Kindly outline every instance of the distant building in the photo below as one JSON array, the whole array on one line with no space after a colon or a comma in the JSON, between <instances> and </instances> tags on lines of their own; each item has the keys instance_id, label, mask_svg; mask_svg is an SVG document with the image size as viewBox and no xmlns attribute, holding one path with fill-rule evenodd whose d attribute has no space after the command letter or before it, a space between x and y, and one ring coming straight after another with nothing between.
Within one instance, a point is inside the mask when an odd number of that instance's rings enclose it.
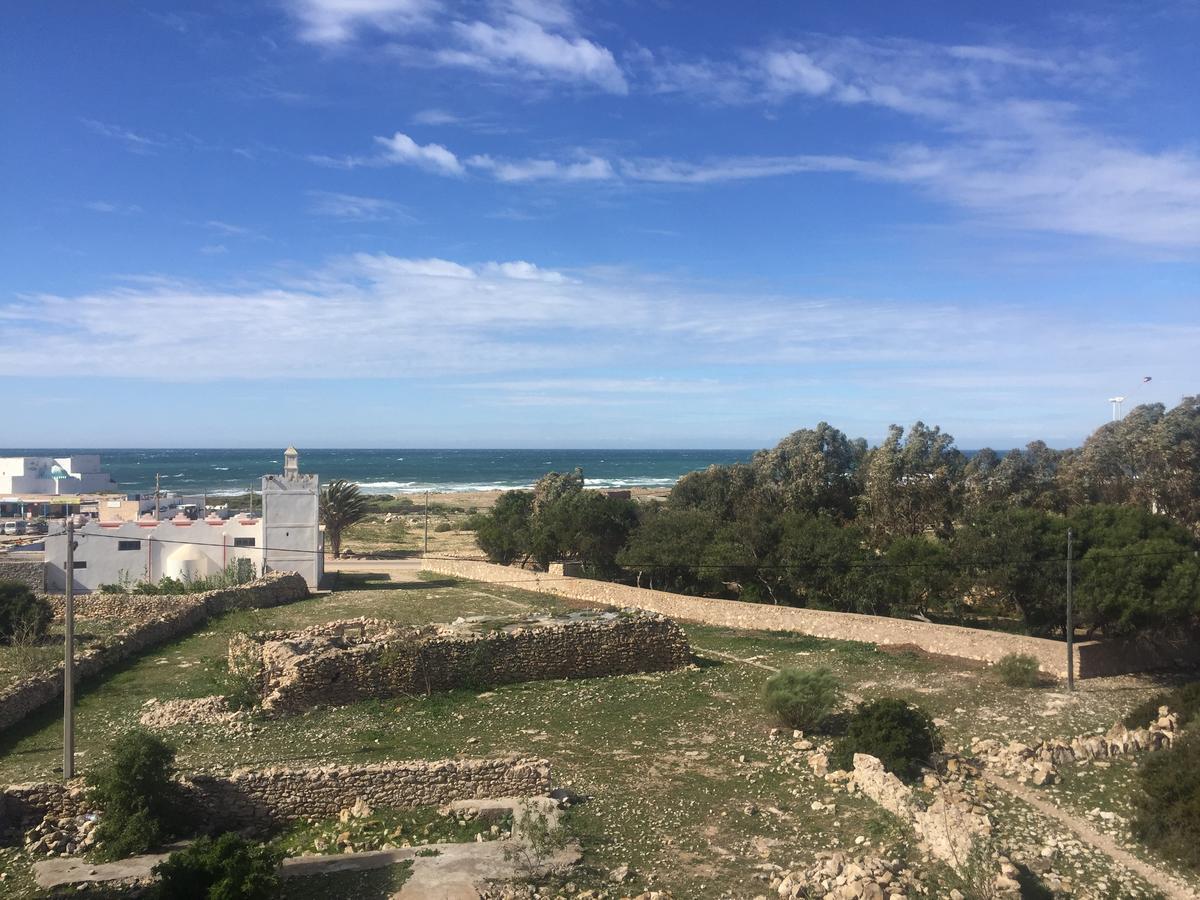
<instances>
[{"instance_id":1,"label":"distant building","mask_svg":"<svg viewBox=\"0 0 1200 900\"><path fill-rule=\"evenodd\" d=\"M116 492L119 488L108 474L100 470L100 456L93 454L65 457L16 457L0 458L0 495L47 495L52 496L68 494Z\"/></svg>"},{"instance_id":2,"label":"distant building","mask_svg":"<svg viewBox=\"0 0 1200 900\"><path fill-rule=\"evenodd\" d=\"M300 475L297 451L290 447L285 455L285 473L265 476L262 480L263 509L261 517L241 515L223 519L215 515L193 520L181 512L173 518L158 521L151 515L132 521L90 521L77 528L74 558L74 584L77 591L94 591L104 584L160 580L164 575L185 581L217 574L237 560L246 559L256 572L279 571L300 573L312 589L318 587L323 576L323 536L319 522L320 479L316 474ZM45 538L46 590L61 593L66 587L66 534L58 533Z\"/></svg>"}]
</instances>

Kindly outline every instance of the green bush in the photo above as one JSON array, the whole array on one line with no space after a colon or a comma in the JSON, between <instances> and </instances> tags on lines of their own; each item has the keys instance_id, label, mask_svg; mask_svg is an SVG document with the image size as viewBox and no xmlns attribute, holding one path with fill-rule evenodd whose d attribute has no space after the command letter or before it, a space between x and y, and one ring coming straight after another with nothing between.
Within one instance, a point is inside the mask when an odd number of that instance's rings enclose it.
<instances>
[{"instance_id":1,"label":"green bush","mask_svg":"<svg viewBox=\"0 0 1200 900\"><path fill-rule=\"evenodd\" d=\"M225 833L216 838L202 837L185 850L174 853L165 861L154 867L154 873L159 876L158 895L163 900L268 900L279 895L280 883L278 868L283 854L264 845L252 844L233 833Z\"/></svg>"},{"instance_id":2,"label":"green bush","mask_svg":"<svg viewBox=\"0 0 1200 900\"><path fill-rule=\"evenodd\" d=\"M434 532L441 533L447 532L455 530L455 526L449 522L440 522L432 528Z\"/></svg>"},{"instance_id":3,"label":"green bush","mask_svg":"<svg viewBox=\"0 0 1200 900\"><path fill-rule=\"evenodd\" d=\"M1034 656L1028 654L1010 653L1003 656L994 666L994 671L1003 683L1011 687L1025 687L1030 688L1038 686L1041 680L1038 661Z\"/></svg>"},{"instance_id":4,"label":"green bush","mask_svg":"<svg viewBox=\"0 0 1200 900\"><path fill-rule=\"evenodd\" d=\"M15 635L20 634L25 638L38 639L44 636L52 617L52 610L43 600L39 599L27 585L21 582L12 580L1 580L0 585L0 641L10 643Z\"/></svg>"},{"instance_id":5,"label":"green bush","mask_svg":"<svg viewBox=\"0 0 1200 900\"><path fill-rule=\"evenodd\" d=\"M1170 858L1177 859L1194 869L1200 870L1200 742L1193 734L1178 740L1169 751L1148 755L1138 774L1142 793L1137 797L1133 827L1134 835L1147 845Z\"/></svg>"},{"instance_id":6,"label":"green bush","mask_svg":"<svg viewBox=\"0 0 1200 900\"><path fill-rule=\"evenodd\" d=\"M885 767L901 778L914 779L933 753L942 750L942 739L930 717L921 709L896 698L884 698L857 705L848 725L846 734L836 742L830 760L839 768L850 770L853 766L853 756L856 752L878 757Z\"/></svg>"},{"instance_id":7,"label":"green bush","mask_svg":"<svg viewBox=\"0 0 1200 900\"><path fill-rule=\"evenodd\" d=\"M103 812L96 832L100 855L110 860L145 852L161 844L174 834L177 818L178 789L173 780L175 750L166 742L144 730L134 729L123 733L113 744L108 759L88 776L92 797Z\"/></svg>"},{"instance_id":8,"label":"green bush","mask_svg":"<svg viewBox=\"0 0 1200 900\"><path fill-rule=\"evenodd\" d=\"M784 724L794 729L819 730L835 710L841 699L841 690L837 680L829 669L802 670L786 667L766 681L764 696L766 707Z\"/></svg>"},{"instance_id":9,"label":"green bush","mask_svg":"<svg viewBox=\"0 0 1200 900\"><path fill-rule=\"evenodd\" d=\"M1179 715L1179 726L1184 727L1200 716L1200 681L1189 683L1169 691L1159 693L1138 705L1124 717L1123 722L1128 729L1144 728L1157 719L1159 707L1166 706Z\"/></svg>"}]
</instances>

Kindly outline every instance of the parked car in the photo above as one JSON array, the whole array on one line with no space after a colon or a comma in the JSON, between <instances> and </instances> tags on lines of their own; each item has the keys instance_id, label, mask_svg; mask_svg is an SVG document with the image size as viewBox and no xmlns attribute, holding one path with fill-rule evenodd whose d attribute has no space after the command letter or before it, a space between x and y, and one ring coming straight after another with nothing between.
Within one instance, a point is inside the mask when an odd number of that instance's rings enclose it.
<instances>
[{"instance_id":1,"label":"parked car","mask_svg":"<svg viewBox=\"0 0 1200 900\"><path fill-rule=\"evenodd\" d=\"M26 533L26 526L24 521L20 520L14 520L3 523L3 535L20 535Z\"/></svg>"},{"instance_id":2,"label":"parked car","mask_svg":"<svg viewBox=\"0 0 1200 900\"><path fill-rule=\"evenodd\" d=\"M30 534L47 534L49 529L46 520L31 520L26 522L26 532Z\"/></svg>"}]
</instances>

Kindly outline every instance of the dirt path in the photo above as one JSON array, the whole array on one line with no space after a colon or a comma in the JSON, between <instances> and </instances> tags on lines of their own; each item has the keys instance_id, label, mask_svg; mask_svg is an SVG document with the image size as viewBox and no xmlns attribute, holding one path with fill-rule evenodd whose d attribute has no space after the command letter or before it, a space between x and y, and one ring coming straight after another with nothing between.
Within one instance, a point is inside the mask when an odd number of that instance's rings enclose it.
<instances>
[{"instance_id":1,"label":"dirt path","mask_svg":"<svg viewBox=\"0 0 1200 900\"><path fill-rule=\"evenodd\" d=\"M987 781L1024 802L1046 816L1058 822L1079 839L1107 855L1115 862L1135 873L1151 884L1172 900L1198 900L1197 893L1181 880L1137 858L1120 846L1109 836L1099 831L1085 821L1071 815L1052 803L1038 796L1032 789L1011 780L985 770L982 775Z\"/></svg>"},{"instance_id":2,"label":"dirt path","mask_svg":"<svg viewBox=\"0 0 1200 900\"><path fill-rule=\"evenodd\" d=\"M699 655L708 655L734 662L759 668L776 674L780 671L778 668L759 662L753 658L749 659L744 659L728 653L701 647L693 646L693 650Z\"/></svg>"}]
</instances>

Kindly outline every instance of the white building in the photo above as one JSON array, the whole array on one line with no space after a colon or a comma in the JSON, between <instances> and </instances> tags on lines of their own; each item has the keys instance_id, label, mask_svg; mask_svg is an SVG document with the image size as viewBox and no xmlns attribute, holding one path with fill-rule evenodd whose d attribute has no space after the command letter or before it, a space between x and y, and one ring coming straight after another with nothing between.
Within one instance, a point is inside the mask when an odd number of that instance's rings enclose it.
<instances>
[{"instance_id":1,"label":"white building","mask_svg":"<svg viewBox=\"0 0 1200 900\"><path fill-rule=\"evenodd\" d=\"M60 458L48 457L18 457L0 458L0 494L50 495L113 492L117 491L118 487L108 474L100 471L100 455L87 454Z\"/></svg>"},{"instance_id":2,"label":"white building","mask_svg":"<svg viewBox=\"0 0 1200 900\"><path fill-rule=\"evenodd\" d=\"M89 521L75 530L74 587L81 592L95 590L104 584L153 582L167 576L185 581L216 574L238 559L250 560L258 574L269 571L298 572L312 589L318 587L323 576L323 535L319 523L320 484L318 475L300 475L296 450L290 447L285 455L285 472L281 474L262 477L263 516L240 515L225 520L214 516L194 521L182 515L160 522L151 516L134 521ZM46 590L53 592L66 591L66 537L60 532L45 538Z\"/></svg>"}]
</instances>

